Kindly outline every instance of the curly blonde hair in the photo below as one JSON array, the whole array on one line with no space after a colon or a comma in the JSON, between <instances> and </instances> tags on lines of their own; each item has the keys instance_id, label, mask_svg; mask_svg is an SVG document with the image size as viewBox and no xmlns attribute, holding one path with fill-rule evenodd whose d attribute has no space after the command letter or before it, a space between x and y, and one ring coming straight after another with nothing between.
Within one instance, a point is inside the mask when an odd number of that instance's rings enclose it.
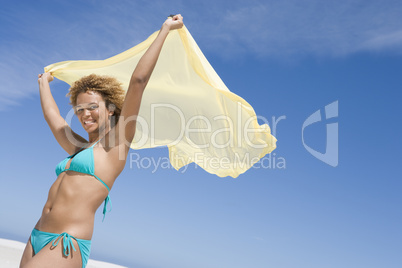
<instances>
[{"instance_id":1,"label":"curly blonde hair","mask_svg":"<svg viewBox=\"0 0 402 268\"><path fill-rule=\"evenodd\" d=\"M88 91L99 93L102 97L108 110L113 110L114 112L112 116L114 118L113 122L117 123L119 119L125 96L125 92L122 88L122 85L116 78L102 75L91 74L80 79L74 82L66 96L70 96L70 104L76 107L77 98L80 93L84 93Z\"/></svg>"}]
</instances>

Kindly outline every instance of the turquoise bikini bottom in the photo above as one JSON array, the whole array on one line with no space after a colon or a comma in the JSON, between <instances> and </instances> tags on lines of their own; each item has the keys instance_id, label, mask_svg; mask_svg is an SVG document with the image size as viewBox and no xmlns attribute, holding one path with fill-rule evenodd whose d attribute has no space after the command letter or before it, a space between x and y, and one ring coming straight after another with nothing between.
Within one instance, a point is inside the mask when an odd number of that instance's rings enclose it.
<instances>
[{"instance_id":1,"label":"turquoise bikini bottom","mask_svg":"<svg viewBox=\"0 0 402 268\"><path fill-rule=\"evenodd\" d=\"M62 243L63 245L63 254L68 257L72 249L76 252L76 250L73 244L72 239L76 240L78 244L81 253L82 263L82 268L85 268L87 264L90 252L91 246L91 240L78 239L64 232L60 234L40 231L34 228L31 234L31 245L32 243L34 253L36 254L45 246L52 241L52 247L56 247L61 239L63 239Z\"/></svg>"}]
</instances>

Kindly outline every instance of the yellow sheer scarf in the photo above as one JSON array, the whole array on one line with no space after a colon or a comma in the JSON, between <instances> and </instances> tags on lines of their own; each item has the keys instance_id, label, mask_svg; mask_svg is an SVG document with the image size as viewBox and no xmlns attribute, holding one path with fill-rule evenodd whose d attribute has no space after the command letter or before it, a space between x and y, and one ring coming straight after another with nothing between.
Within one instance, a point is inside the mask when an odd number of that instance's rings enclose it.
<instances>
[{"instance_id":1,"label":"yellow sheer scarf","mask_svg":"<svg viewBox=\"0 0 402 268\"><path fill-rule=\"evenodd\" d=\"M152 148L160 146L167 146L169 150L169 157L171 165L177 170L190 163L194 162L208 172L221 177L230 176L235 178L246 171L267 154L276 148L276 138L271 133L268 124L259 125L253 108L243 99L228 89L209 63L185 26L181 29L171 31L164 44L157 63L143 95L134 139L131 145L132 149ZM113 76L123 83L123 88L127 90L131 74L141 57L157 36L158 30L144 41L130 49L108 59L92 61L66 61L53 64L45 67L45 72L50 72L56 77L71 85L75 81L86 75L93 74Z\"/></svg>"}]
</instances>

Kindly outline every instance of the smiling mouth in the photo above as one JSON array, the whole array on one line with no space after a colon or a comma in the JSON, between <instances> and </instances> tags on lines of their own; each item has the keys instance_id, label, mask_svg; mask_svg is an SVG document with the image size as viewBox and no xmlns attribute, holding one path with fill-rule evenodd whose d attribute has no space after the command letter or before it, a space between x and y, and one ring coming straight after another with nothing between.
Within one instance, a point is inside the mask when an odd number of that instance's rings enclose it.
<instances>
[{"instance_id":1,"label":"smiling mouth","mask_svg":"<svg viewBox=\"0 0 402 268\"><path fill-rule=\"evenodd\" d=\"M88 121L84 121L84 125L91 125L95 123L95 120L86 120Z\"/></svg>"}]
</instances>

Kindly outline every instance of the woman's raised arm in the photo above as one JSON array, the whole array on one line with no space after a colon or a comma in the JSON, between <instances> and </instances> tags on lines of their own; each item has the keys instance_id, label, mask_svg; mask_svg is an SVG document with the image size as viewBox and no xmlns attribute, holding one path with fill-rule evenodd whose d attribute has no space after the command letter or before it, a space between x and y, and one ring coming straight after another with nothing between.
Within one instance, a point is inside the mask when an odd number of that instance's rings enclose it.
<instances>
[{"instance_id":1,"label":"woman's raised arm","mask_svg":"<svg viewBox=\"0 0 402 268\"><path fill-rule=\"evenodd\" d=\"M60 114L58 107L51 93L49 82L53 81L53 76L49 73L46 73L38 75L38 80L40 95L42 109L44 117L57 141L68 154L72 154L76 152L79 148L78 142L86 142L86 140L79 135L72 131L70 127L64 119Z\"/></svg>"},{"instance_id":2,"label":"woman's raised arm","mask_svg":"<svg viewBox=\"0 0 402 268\"><path fill-rule=\"evenodd\" d=\"M164 22L158 35L151 45L141 58L132 74L128 89L122 109L120 118L118 124L124 124L124 135L121 134L120 141L129 146L134 137L136 126L136 116L138 115L141 101L144 90L150 78L157 61L164 42L170 30L180 29L183 25L183 17L179 14L169 18Z\"/></svg>"}]
</instances>

